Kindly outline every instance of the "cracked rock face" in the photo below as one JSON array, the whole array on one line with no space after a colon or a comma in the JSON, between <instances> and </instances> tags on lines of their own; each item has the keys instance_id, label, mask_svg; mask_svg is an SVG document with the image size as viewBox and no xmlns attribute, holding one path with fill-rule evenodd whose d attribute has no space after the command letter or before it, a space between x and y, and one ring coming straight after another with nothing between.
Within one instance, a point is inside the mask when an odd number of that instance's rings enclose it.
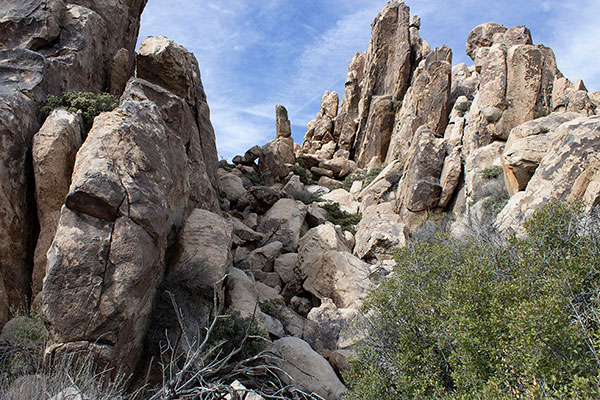
<instances>
[{"instance_id":1,"label":"cracked rock face","mask_svg":"<svg viewBox=\"0 0 600 400\"><path fill-rule=\"evenodd\" d=\"M43 306L53 341L64 350L76 342L97 343L108 347L110 351L97 354L100 358L110 355L105 361L133 371L139 356L155 293L164 271L164 252L173 233L181 227L194 207L218 211L216 189L207 175L200 134L192 108L184 100L157 86L139 79L130 81L119 108L98 118L78 154L71 185L49 255L47 273L43 293ZM77 321L77 328L73 329L73 321ZM96 351L91 344L88 349Z\"/></svg>"},{"instance_id":2,"label":"cracked rock face","mask_svg":"<svg viewBox=\"0 0 600 400\"><path fill-rule=\"evenodd\" d=\"M0 282L0 327L4 324L9 316L9 305L21 310L27 310L32 287L31 276L36 229L34 219L36 212L33 197L33 175L30 160L32 137L39 130L41 123L39 111L48 94L57 94L70 91L101 91L107 89L109 73L113 57L118 50L124 48L129 52L127 77L131 76L134 50L139 28L139 22L146 0L98 0L5 0L0 3L0 62L2 66L0 76L0 163L5 167L0 170Z\"/></svg>"}]
</instances>

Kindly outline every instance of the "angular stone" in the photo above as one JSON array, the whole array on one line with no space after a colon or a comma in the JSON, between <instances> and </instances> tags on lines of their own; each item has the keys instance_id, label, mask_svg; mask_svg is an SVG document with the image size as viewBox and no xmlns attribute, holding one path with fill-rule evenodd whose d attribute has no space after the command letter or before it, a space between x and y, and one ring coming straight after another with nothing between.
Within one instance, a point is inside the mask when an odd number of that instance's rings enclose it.
<instances>
[{"instance_id":1,"label":"angular stone","mask_svg":"<svg viewBox=\"0 0 600 400\"><path fill-rule=\"evenodd\" d=\"M201 81L200 72L196 58L183 47L170 40L163 36L159 37L150 37L144 40L140 46L137 58L137 77L158 85L170 91L185 100L191 104L195 104L198 98L203 97L204 92Z\"/></svg>"},{"instance_id":2,"label":"angular stone","mask_svg":"<svg viewBox=\"0 0 600 400\"><path fill-rule=\"evenodd\" d=\"M364 209L361 221L357 227L357 232L355 236L356 243L354 247L354 254L360 258L368 261L375 260L382 260L391 259L399 248L406 246L407 241L407 230L401 217L395 211L393 203L384 203L377 205L373 205Z\"/></svg>"},{"instance_id":3,"label":"angular stone","mask_svg":"<svg viewBox=\"0 0 600 400\"><path fill-rule=\"evenodd\" d=\"M262 147L259 159L259 172L265 183L270 185L276 183L289 174L295 161L293 139L290 138L281 137L266 144Z\"/></svg>"},{"instance_id":4,"label":"angular stone","mask_svg":"<svg viewBox=\"0 0 600 400\"><path fill-rule=\"evenodd\" d=\"M419 133L418 139L412 146L406 163L405 172L400 182L398 190L398 209L405 209L411 212L419 212L429 210L437 206L441 197L442 187L440 183L440 179L443 167L446 152L444 139L436 137L434 132L428 130L424 130Z\"/></svg>"},{"instance_id":5,"label":"angular stone","mask_svg":"<svg viewBox=\"0 0 600 400\"><path fill-rule=\"evenodd\" d=\"M298 253L288 253L279 256L274 262L274 269L279 276L285 285L286 284L296 279L295 269L298 257Z\"/></svg>"},{"instance_id":6,"label":"angular stone","mask_svg":"<svg viewBox=\"0 0 600 400\"><path fill-rule=\"evenodd\" d=\"M561 125L576 118L581 117L581 114L576 113L560 112L562 113L553 113L548 116L530 121L520 125L512 130L505 148L503 155L504 174L506 181L508 191L511 196L519 191L524 190L530 180L553 140L554 134Z\"/></svg>"},{"instance_id":7,"label":"angular stone","mask_svg":"<svg viewBox=\"0 0 600 400\"><path fill-rule=\"evenodd\" d=\"M359 208L364 211L368 206L376 204L386 201L385 197L391 192L398 183L403 174L404 168L404 163L399 160L395 160L388 164L375 179L356 196L361 203Z\"/></svg>"},{"instance_id":8,"label":"angular stone","mask_svg":"<svg viewBox=\"0 0 600 400\"><path fill-rule=\"evenodd\" d=\"M440 179L440 184L442 187L442 192L438 206L444 208L450 201L458 185L462 172L462 154L461 156L462 148L460 147L455 147L445 160Z\"/></svg>"},{"instance_id":9,"label":"angular stone","mask_svg":"<svg viewBox=\"0 0 600 400\"><path fill-rule=\"evenodd\" d=\"M341 309L336 306L331 299L325 298L322 302L321 306L313 308L308 314L304 329L302 338L316 351L324 357L329 358L333 352L340 348L346 347L353 342L351 333L345 330L358 315L357 309L353 308Z\"/></svg>"},{"instance_id":10,"label":"angular stone","mask_svg":"<svg viewBox=\"0 0 600 400\"><path fill-rule=\"evenodd\" d=\"M270 240L280 240L283 244L283 250L287 252L295 252L297 249L302 226L306 216L306 207L302 202L291 199L283 198L273 205L259 221L259 230L268 236Z\"/></svg>"},{"instance_id":11,"label":"angular stone","mask_svg":"<svg viewBox=\"0 0 600 400\"><path fill-rule=\"evenodd\" d=\"M331 298L337 307L344 308L348 307L358 300L362 299L367 293L370 286L369 273L369 265L359 259L348 252L332 250L326 252L316 259L316 262L308 268L302 269L307 276L303 286L304 289L321 299L326 298Z\"/></svg>"},{"instance_id":12,"label":"angular stone","mask_svg":"<svg viewBox=\"0 0 600 400\"><path fill-rule=\"evenodd\" d=\"M299 274L301 279L305 279L307 275L307 271L318 261L322 254L329 250L345 251L349 251L342 233L340 229L335 227L332 223L327 222L308 231L300 240L299 244L297 265Z\"/></svg>"},{"instance_id":13,"label":"angular stone","mask_svg":"<svg viewBox=\"0 0 600 400\"><path fill-rule=\"evenodd\" d=\"M600 150L600 116L578 118L564 124L557 131L549 148L528 184L525 191L515 196L498 216L495 223L501 231L506 232L512 231L520 235L524 233L522 225L534 212L551 201L569 201L580 200L589 209L600 204L600 161L597 155Z\"/></svg>"},{"instance_id":14,"label":"angular stone","mask_svg":"<svg viewBox=\"0 0 600 400\"><path fill-rule=\"evenodd\" d=\"M246 192L243 182L241 178L231 173L226 173L222 174L219 174L219 188L222 194L223 192L227 199L233 202L237 202Z\"/></svg>"},{"instance_id":15,"label":"angular stone","mask_svg":"<svg viewBox=\"0 0 600 400\"><path fill-rule=\"evenodd\" d=\"M83 139L83 122L81 114L72 114L61 108L51 113L38 133L34 136L32 153L35 184L35 193L40 231L34 255L34 265L32 281L33 297L42 290L42 282L45 275L47 259L46 254L52 242L59 220L61 208L69 191L75 158Z\"/></svg>"},{"instance_id":16,"label":"angular stone","mask_svg":"<svg viewBox=\"0 0 600 400\"><path fill-rule=\"evenodd\" d=\"M281 370L278 374L279 378L286 384L294 384L300 386L304 391L313 392L326 399L335 400L341 400L347 390L336 375L329 363L320 355L311 349L310 345L299 338L292 337L288 337L276 340L268 350L278 357L270 358L271 362Z\"/></svg>"},{"instance_id":17,"label":"angular stone","mask_svg":"<svg viewBox=\"0 0 600 400\"><path fill-rule=\"evenodd\" d=\"M245 319L254 316L259 326L276 337L282 337L286 335L283 326L280 321L261 311L259 305L259 294L255 282L241 270L234 268L230 268L228 272L228 276L226 284L226 294L227 304L239 312L241 318Z\"/></svg>"},{"instance_id":18,"label":"angular stone","mask_svg":"<svg viewBox=\"0 0 600 400\"><path fill-rule=\"evenodd\" d=\"M70 190L49 255L47 273L43 292L43 308L52 338L56 344L51 351L61 351L80 346L99 352L104 361L133 371L139 359L156 289L162 278L167 241L171 232L180 229L193 208L201 208L218 211L216 190L208 176L208 170L217 170L217 161L212 165L205 158L194 109L181 99L161 88L138 79L130 81L119 108L96 118L94 125L77 156ZM100 347L93 345L101 338L102 343ZM79 328L73 329L74 320Z\"/></svg>"},{"instance_id":19,"label":"angular stone","mask_svg":"<svg viewBox=\"0 0 600 400\"><path fill-rule=\"evenodd\" d=\"M468 35L466 46L466 52L469 57L475 61L475 54L478 49L486 47L491 47L497 40L497 34L503 35L508 29L502 25L495 23L484 23L474 28Z\"/></svg>"},{"instance_id":20,"label":"angular stone","mask_svg":"<svg viewBox=\"0 0 600 400\"><path fill-rule=\"evenodd\" d=\"M291 128L287 110L284 106L280 105L276 105L276 138L287 138L291 137Z\"/></svg>"},{"instance_id":21,"label":"angular stone","mask_svg":"<svg viewBox=\"0 0 600 400\"><path fill-rule=\"evenodd\" d=\"M412 83L405 96L399 114L395 117L396 121L385 160L388 164L395 160L399 160L403 163L406 161L411 144L416 141L415 134L419 127L424 126L433 131L439 136L443 136L445 130L448 123L448 119L451 108L450 102L452 67L452 52L448 46L442 46L431 52L419 65L414 73Z\"/></svg>"},{"instance_id":22,"label":"angular stone","mask_svg":"<svg viewBox=\"0 0 600 400\"><path fill-rule=\"evenodd\" d=\"M180 334L186 334L191 339L196 333L201 331L208 325L214 306L214 295L223 298L223 280L232 261L230 252L233 236L233 227L231 222L216 214L205 210L195 209L186 221L179 238L178 243L177 256L173 264L169 266L166 276L159 290L167 292L171 295L161 297L167 301L163 308L171 311L171 320L175 322L178 318L174 313L171 301L175 300L183 323L183 333L178 325L153 327L163 332L167 330L169 336L175 339ZM190 350L187 343L182 343L186 352Z\"/></svg>"},{"instance_id":23,"label":"angular stone","mask_svg":"<svg viewBox=\"0 0 600 400\"><path fill-rule=\"evenodd\" d=\"M344 189L336 189L322 196L325 201L336 203L339 205L340 210L344 211L350 214L357 214L360 205L352 195Z\"/></svg>"}]
</instances>

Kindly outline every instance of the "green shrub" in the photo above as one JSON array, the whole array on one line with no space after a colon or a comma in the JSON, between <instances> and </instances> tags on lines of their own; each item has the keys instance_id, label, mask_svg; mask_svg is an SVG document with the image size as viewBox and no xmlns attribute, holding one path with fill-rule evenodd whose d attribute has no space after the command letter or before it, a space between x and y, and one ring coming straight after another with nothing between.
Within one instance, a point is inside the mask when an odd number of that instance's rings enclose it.
<instances>
[{"instance_id":1,"label":"green shrub","mask_svg":"<svg viewBox=\"0 0 600 400\"><path fill-rule=\"evenodd\" d=\"M361 219L361 215L357 214L351 214L345 211L341 210L339 204L335 202L328 201L328 202L318 205L327 211L328 215L328 220L335 225L339 225L343 231L348 231L355 235L356 232L355 225L359 223Z\"/></svg>"},{"instance_id":2,"label":"green shrub","mask_svg":"<svg viewBox=\"0 0 600 400\"><path fill-rule=\"evenodd\" d=\"M383 170L386 166L382 166L378 167L375 167L369 170L366 174L363 183L363 189L373 182L377 177Z\"/></svg>"},{"instance_id":3,"label":"green shrub","mask_svg":"<svg viewBox=\"0 0 600 400\"><path fill-rule=\"evenodd\" d=\"M49 95L46 105L41 110L42 116L45 118L56 108L64 107L67 111L74 113L81 110L85 127L88 132L91 128L94 118L103 112L114 110L119 104L119 99L112 95L105 93L79 92L69 92L57 96Z\"/></svg>"},{"instance_id":4,"label":"green shrub","mask_svg":"<svg viewBox=\"0 0 600 400\"><path fill-rule=\"evenodd\" d=\"M345 190L349 192L351 188L353 183L358 180L364 180L365 176L366 175L362 172L358 172L347 175L344 179L343 182L343 187Z\"/></svg>"},{"instance_id":5,"label":"green shrub","mask_svg":"<svg viewBox=\"0 0 600 400\"><path fill-rule=\"evenodd\" d=\"M488 197L483 200L483 205L484 209L488 212L490 216L495 218L502 210L508 202L508 198L504 197L496 198L492 197Z\"/></svg>"},{"instance_id":6,"label":"green shrub","mask_svg":"<svg viewBox=\"0 0 600 400\"><path fill-rule=\"evenodd\" d=\"M299 176L301 182L305 184L310 185L315 184L315 180L314 180L312 175L302 160L297 160L293 168L293 172L294 174Z\"/></svg>"},{"instance_id":7,"label":"green shrub","mask_svg":"<svg viewBox=\"0 0 600 400\"><path fill-rule=\"evenodd\" d=\"M492 166L482 170L481 173L484 178L489 180L500 177L503 173L503 168L500 166Z\"/></svg>"},{"instance_id":8,"label":"green shrub","mask_svg":"<svg viewBox=\"0 0 600 400\"><path fill-rule=\"evenodd\" d=\"M543 107L537 111L534 117L534 119L537 119L545 117L551 114L552 112L553 111L549 108L551 107Z\"/></svg>"},{"instance_id":9,"label":"green shrub","mask_svg":"<svg viewBox=\"0 0 600 400\"><path fill-rule=\"evenodd\" d=\"M213 359L218 356L224 354L228 354L241 345L247 331L249 336L244 345L242 351L235 356L234 360L240 360L249 358L255 356L264 349L265 342L262 338L268 337L268 333L261 329L258 325L257 321L251 317L245 318L241 318L238 311L230 307L219 317L212 333L207 343L207 348L210 355L207 359Z\"/></svg>"},{"instance_id":10,"label":"green shrub","mask_svg":"<svg viewBox=\"0 0 600 400\"><path fill-rule=\"evenodd\" d=\"M585 220L579 206L552 203L538 212L526 224L527 238L511 239L506 243L475 238L465 241L442 236L436 243L414 243L397 253L395 274L367 296L361 310L364 319L355 328L362 330L364 339L356 348L358 355L344 377L351 389L348 399L393 399L408 398L431 399L536 399L548 398L591 399L600 397L600 227L597 216L593 221Z\"/></svg>"},{"instance_id":11,"label":"green shrub","mask_svg":"<svg viewBox=\"0 0 600 400\"><path fill-rule=\"evenodd\" d=\"M257 172L253 171L251 172L243 172L245 173L243 175L247 178L255 185L261 186L264 185L264 182L262 178Z\"/></svg>"}]
</instances>

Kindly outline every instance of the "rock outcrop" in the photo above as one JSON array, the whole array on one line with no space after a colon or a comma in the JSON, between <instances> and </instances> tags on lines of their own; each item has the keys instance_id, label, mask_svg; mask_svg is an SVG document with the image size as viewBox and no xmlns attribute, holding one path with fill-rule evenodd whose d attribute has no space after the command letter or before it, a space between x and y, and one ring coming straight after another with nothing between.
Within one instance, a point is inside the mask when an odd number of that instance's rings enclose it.
<instances>
[{"instance_id":1,"label":"rock outcrop","mask_svg":"<svg viewBox=\"0 0 600 400\"><path fill-rule=\"evenodd\" d=\"M510 231L519 234L523 233L522 225L536 210L553 200L564 201L582 200L588 209L600 205L600 160L597 155L600 148L600 116L594 116L575 119L560 126L553 135L553 139L546 153L541 160L538 167L527 185L526 190L518 193L512 197L507 205L498 216L496 222L500 230L505 232Z\"/></svg>"},{"instance_id":2,"label":"rock outcrop","mask_svg":"<svg viewBox=\"0 0 600 400\"><path fill-rule=\"evenodd\" d=\"M1 197L0 204L0 279L4 288L0 293L0 326L7 320L9 304L18 309L27 309L31 292L31 277L35 232L32 170L29 159L32 137L40 128L39 110L48 95L71 91L88 91L99 92L108 88L113 57L121 48L129 52L126 76L133 74L133 57L140 19L146 0L133 0L123 1L105 0L101 2L87 1L8 0L0 4L0 62L3 66L0 79L0 135L4 151L0 152L0 163L5 166L0 172Z\"/></svg>"},{"instance_id":3,"label":"rock outcrop","mask_svg":"<svg viewBox=\"0 0 600 400\"><path fill-rule=\"evenodd\" d=\"M217 154L211 129L207 129L201 113L207 108L203 91L193 92L194 98L187 91L175 93L141 79L134 79L129 82L118 109L98 117L77 155L71 185L49 255L43 294L43 307L53 342L48 352L65 352L75 347L88 349L105 362L117 365L126 370L134 371L138 362L156 291L165 270L165 251L194 208L218 211L215 157L205 157L207 153ZM184 72L196 70L197 64L193 63L175 73L185 74L176 78L174 82L190 79L186 87L200 90L199 75ZM163 47L155 47L157 58L182 54L183 50L168 42L177 52L165 52ZM160 83L161 71L155 70L151 78ZM78 321L76 330L72 321ZM210 173L215 172L214 182Z\"/></svg>"}]
</instances>

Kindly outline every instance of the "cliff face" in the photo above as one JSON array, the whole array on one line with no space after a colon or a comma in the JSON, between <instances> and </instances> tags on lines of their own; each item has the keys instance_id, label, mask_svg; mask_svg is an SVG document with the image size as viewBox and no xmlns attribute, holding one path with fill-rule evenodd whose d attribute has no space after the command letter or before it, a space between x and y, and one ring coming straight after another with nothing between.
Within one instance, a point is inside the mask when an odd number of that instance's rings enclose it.
<instances>
[{"instance_id":1,"label":"cliff face","mask_svg":"<svg viewBox=\"0 0 600 400\"><path fill-rule=\"evenodd\" d=\"M27 309L31 292L32 256L36 238L35 202L33 196L33 181L31 162L31 139L41 126L39 110L49 94L57 94L69 91L99 91L108 90L111 79L115 79L118 73L111 74L113 60L118 54L125 55L124 70L119 73L126 81L133 72L134 48L137 39L140 17L146 1L65 1L27 0L23 1L4 1L0 6L0 75L0 138L3 150L0 154L0 162L3 167L0 171L0 282L4 289L0 298L0 324L7 321L9 304L19 309Z\"/></svg>"},{"instance_id":2,"label":"cliff face","mask_svg":"<svg viewBox=\"0 0 600 400\"><path fill-rule=\"evenodd\" d=\"M217 154L213 129L196 59L185 49L164 38L152 38L145 41L136 60L135 48L141 14L146 1L29 1L3 2L0 11L1 85L0 138L2 142L0 180L0 230L0 326L10 318L9 308L26 312L33 297L41 291L40 297L53 343L48 353L90 349L104 361L134 371L149 321L156 289L164 277L166 249L176 242L178 232L194 208L201 208L220 213L218 203ZM74 91L97 92L109 90L121 97L120 107L96 119L88 134L80 115L57 109L43 122L40 111L48 95ZM129 80L137 63L137 78ZM39 241L36 225L40 225ZM35 268L32 264L35 247Z\"/></svg>"}]
</instances>

